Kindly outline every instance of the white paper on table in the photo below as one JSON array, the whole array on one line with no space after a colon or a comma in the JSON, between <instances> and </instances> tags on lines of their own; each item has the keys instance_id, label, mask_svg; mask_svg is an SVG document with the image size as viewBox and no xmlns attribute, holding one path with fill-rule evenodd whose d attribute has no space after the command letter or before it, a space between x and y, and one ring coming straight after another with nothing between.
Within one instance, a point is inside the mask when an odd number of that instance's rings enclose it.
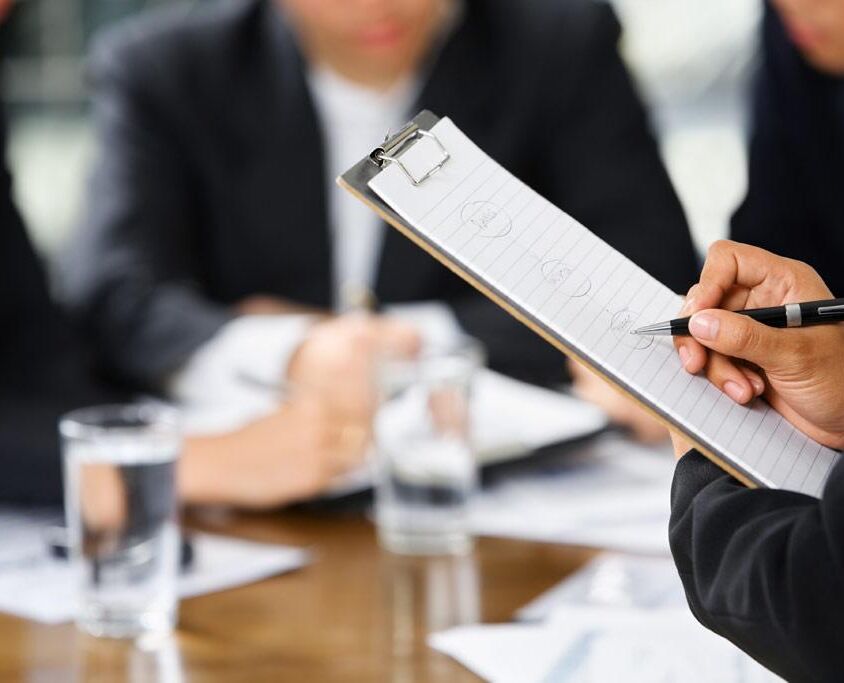
<instances>
[{"instance_id":1,"label":"white paper on table","mask_svg":"<svg viewBox=\"0 0 844 683\"><path fill-rule=\"evenodd\" d=\"M478 535L502 537L578 545L646 554L669 555L668 522L670 514L669 493L675 462L668 449L647 448L617 436L606 436L584 445L560 465L511 476L483 491L472 504L469 527Z\"/></svg>"},{"instance_id":2,"label":"white paper on table","mask_svg":"<svg viewBox=\"0 0 844 683\"><path fill-rule=\"evenodd\" d=\"M3 508L0 512L0 611L32 620L55 624L72 620L74 607L74 580L68 561L50 558L42 532L44 527L62 521L59 514L45 511L25 512ZM179 577L179 596L185 598L232 588L302 567L310 561L309 552L299 548L261 543L196 532L192 535L194 558L193 565Z\"/></svg>"},{"instance_id":3,"label":"white paper on table","mask_svg":"<svg viewBox=\"0 0 844 683\"><path fill-rule=\"evenodd\" d=\"M687 604L685 593L674 563L670 558L628 555L613 553L603 553L576 572L542 594L516 612L516 619L527 622L538 622L565 618L567 609L573 606L652 609L685 608Z\"/></svg>"},{"instance_id":4,"label":"white paper on table","mask_svg":"<svg viewBox=\"0 0 844 683\"><path fill-rule=\"evenodd\" d=\"M606 683L612 681L635 683L770 683L780 680L727 641L699 625L687 610L647 610L570 607L565 612L565 619L541 625L510 624L462 626L429 636L429 645L455 659L486 680L496 683Z\"/></svg>"}]
</instances>

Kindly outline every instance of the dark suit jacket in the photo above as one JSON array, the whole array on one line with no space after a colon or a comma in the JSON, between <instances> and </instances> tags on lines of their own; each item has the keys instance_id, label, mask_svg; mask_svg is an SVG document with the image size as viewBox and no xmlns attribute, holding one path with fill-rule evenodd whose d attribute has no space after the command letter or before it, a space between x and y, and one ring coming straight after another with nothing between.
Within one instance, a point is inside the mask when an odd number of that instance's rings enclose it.
<instances>
[{"instance_id":1,"label":"dark suit jacket","mask_svg":"<svg viewBox=\"0 0 844 683\"><path fill-rule=\"evenodd\" d=\"M833 469L820 501L801 494L775 490L749 490L696 452L689 452L679 461L673 482L670 533L671 548L693 612L704 625L728 639L789 682L839 682L844 680L844 460Z\"/></svg>"},{"instance_id":2,"label":"dark suit jacket","mask_svg":"<svg viewBox=\"0 0 844 683\"><path fill-rule=\"evenodd\" d=\"M844 102L844 79L824 75L809 66L789 39L777 14L769 6L764 21L764 59L755 90L753 129L750 152L749 187L746 199L733 219L732 238L757 245L779 254L807 262L815 267L836 296L844 296L844 270L840 267L844 254Z\"/></svg>"},{"instance_id":3,"label":"dark suit jacket","mask_svg":"<svg viewBox=\"0 0 844 683\"><path fill-rule=\"evenodd\" d=\"M177 367L231 317L230 305L253 293L270 293L319 307L330 306L331 259L320 126L305 82L303 59L292 34L268 0L203 5L194 12L165 13L128 24L100 40L91 64L101 156L90 187L89 212L68 267L68 298L112 366L132 378L153 382ZM682 212L662 165L644 113L615 49L620 30L609 7L587 0L467 0L465 19L438 54L416 105L449 117L497 160L672 287L683 291L696 276L697 263ZM375 295L384 303L442 299L453 306L462 324L485 342L494 368L549 382L561 378L562 357L393 230L387 232Z\"/></svg>"},{"instance_id":4,"label":"dark suit jacket","mask_svg":"<svg viewBox=\"0 0 844 683\"><path fill-rule=\"evenodd\" d=\"M62 413L81 406L113 400L116 393L98 384L87 371L87 358L66 321L50 300L44 272L26 235L22 221L11 199L11 178L5 166L0 164L0 331L0 491L0 502L45 503L61 501L61 465L56 422ZM0 116L0 155L5 148L5 127Z\"/></svg>"}]
</instances>

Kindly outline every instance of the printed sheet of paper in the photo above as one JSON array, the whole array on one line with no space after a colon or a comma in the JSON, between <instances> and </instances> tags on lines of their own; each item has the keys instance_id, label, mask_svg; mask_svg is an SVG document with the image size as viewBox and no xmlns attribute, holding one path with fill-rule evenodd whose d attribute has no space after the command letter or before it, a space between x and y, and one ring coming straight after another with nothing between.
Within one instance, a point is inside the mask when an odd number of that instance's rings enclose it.
<instances>
[{"instance_id":1,"label":"printed sheet of paper","mask_svg":"<svg viewBox=\"0 0 844 683\"><path fill-rule=\"evenodd\" d=\"M609 681L623 681L627 683L647 683L677 681L685 683L775 683L781 680L727 641L698 624L687 608L658 610L570 607L559 615L560 619L537 625L513 624L483 624L459 626L429 636L428 641L431 647L455 659L484 679L497 683L605 683Z\"/></svg>"},{"instance_id":2,"label":"printed sheet of paper","mask_svg":"<svg viewBox=\"0 0 844 683\"><path fill-rule=\"evenodd\" d=\"M818 496L839 454L808 439L761 400L746 408L734 403L703 377L691 376L682 369L670 339L631 336L634 327L675 317L681 305L679 297L585 228L498 165L464 135L449 119L443 118L431 129L452 156L442 169L419 186L414 186L396 163L390 164L368 183L371 189L409 224L414 234L574 353L668 420L747 480L763 486L788 489ZM442 152L426 137L403 153L402 160L415 174L429 165Z\"/></svg>"}]
</instances>

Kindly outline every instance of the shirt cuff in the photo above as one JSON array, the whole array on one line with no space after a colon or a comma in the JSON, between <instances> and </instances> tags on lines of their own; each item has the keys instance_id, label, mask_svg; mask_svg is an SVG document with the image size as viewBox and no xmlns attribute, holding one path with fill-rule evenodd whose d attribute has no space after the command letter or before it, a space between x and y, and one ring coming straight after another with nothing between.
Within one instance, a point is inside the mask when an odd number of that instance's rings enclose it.
<instances>
[{"instance_id":1,"label":"shirt cuff","mask_svg":"<svg viewBox=\"0 0 844 683\"><path fill-rule=\"evenodd\" d=\"M235 318L222 327L218 333L198 349L168 382L169 395L174 399L189 406L208 405L238 402L259 394L269 396L281 389L290 359L307 334L314 321L314 316L292 314L273 316L254 315Z\"/></svg>"}]
</instances>

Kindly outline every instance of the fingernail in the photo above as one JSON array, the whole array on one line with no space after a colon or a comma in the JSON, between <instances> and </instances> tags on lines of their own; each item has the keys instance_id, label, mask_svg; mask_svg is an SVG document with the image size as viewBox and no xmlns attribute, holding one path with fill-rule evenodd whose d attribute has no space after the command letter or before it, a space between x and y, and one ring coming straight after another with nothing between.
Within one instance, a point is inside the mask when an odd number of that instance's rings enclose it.
<instances>
[{"instance_id":1,"label":"fingernail","mask_svg":"<svg viewBox=\"0 0 844 683\"><path fill-rule=\"evenodd\" d=\"M690 358L690 354L688 350L687 350L685 346L681 346L678 352L681 362L684 368L687 368Z\"/></svg>"},{"instance_id":2,"label":"fingernail","mask_svg":"<svg viewBox=\"0 0 844 683\"><path fill-rule=\"evenodd\" d=\"M720 325L720 321L714 316L703 313L699 314L695 314L690 320L689 325L689 330L694 337L703 340L715 340L718 335Z\"/></svg>"},{"instance_id":3,"label":"fingernail","mask_svg":"<svg viewBox=\"0 0 844 683\"><path fill-rule=\"evenodd\" d=\"M739 403L743 403L745 400L745 392L741 385L733 381L727 381L723 386L723 390L730 398Z\"/></svg>"}]
</instances>

